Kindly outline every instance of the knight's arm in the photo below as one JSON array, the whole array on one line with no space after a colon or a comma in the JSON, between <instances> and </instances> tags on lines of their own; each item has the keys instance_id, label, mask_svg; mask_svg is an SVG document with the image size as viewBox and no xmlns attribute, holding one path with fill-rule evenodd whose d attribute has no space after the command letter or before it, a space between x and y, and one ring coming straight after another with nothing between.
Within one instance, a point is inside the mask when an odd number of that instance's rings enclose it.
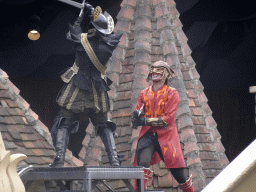
<instances>
[{"instance_id":1,"label":"knight's arm","mask_svg":"<svg viewBox=\"0 0 256 192\"><path fill-rule=\"evenodd\" d=\"M93 6L89 4L85 4L84 11L76 20L73 25L73 27L70 23L69 26L69 31L66 36L67 38L68 39L76 42L80 41L80 37L79 36L82 32L82 30L80 26L80 25L82 22L84 18L88 19L90 20L94 12L94 10Z\"/></svg>"},{"instance_id":2,"label":"knight's arm","mask_svg":"<svg viewBox=\"0 0 256 192\"><path fill-rule=\"evenodd\" d=\"M84 18L84 13L82 13L76 20L73 25L73 27L70 23L69 26L69 30L67 34L66 33L66 38L69 40L77 42L78 41L80 41L79 35L82 33L82 29L81 29L80 25L82 22Z\"/></svg>"}]
</instances>

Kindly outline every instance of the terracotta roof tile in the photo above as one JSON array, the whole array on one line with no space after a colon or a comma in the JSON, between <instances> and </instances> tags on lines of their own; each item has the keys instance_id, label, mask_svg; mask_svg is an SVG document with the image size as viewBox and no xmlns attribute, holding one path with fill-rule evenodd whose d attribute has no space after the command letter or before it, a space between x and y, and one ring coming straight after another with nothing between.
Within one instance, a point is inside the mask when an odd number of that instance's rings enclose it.
<instances>
[{"instance_id":1,"label":"terracotta roof tile","mask_svg":"<svg viewBox=\"0 0 256 192\"><path fill-rule=\"evenodd\" d=\"M200 143L209 143L213 142L213 139L210 134L196 134L197 138L197 142Z\"/></svg>"},{"instance_id":2,"label":"terracotta roof tile","mask_svg":"<svg viewBox=\"0 0 256 192\"><path fill-rule=\"evenodd\" d=\"M0 117L0 123L3 124L7 124L7 122L5 118L6 117Z\"/></svg>"},{"instance_id":3,"label":"terracotta roof tile","mask_svg":"<svg viewBox=\"0 0 256 192\"><path fill-rule=\"evenodd\" d=\"M130 31L131 23L128 21L122 21L116 24L114 32L121 32L121 33L125 32L129 32Z\"/></svg>"},{"instance_id":4,"label":"terracotta roof tile","mask_svg":"<svg viewBox=\"0 0 256 192\"><path fill-rule=\"evenodd\" d=\"M176 115L178 117L185 114L190 114L191 113L188 105L186 104L179 104L179 106L177 110Z\"/></svg>"},{"instance_id":5,"label":"terracotta roof tile","mask_svg":"<svg viewBox=\"0 0 256 192\"><path fill-rule=\"evenodd\" d=\"M201 125L195 125L194 128L196 134L204 133L205 134L209 133L209 130L205 127L207 126Z\"/></svg>"},{"instance_id":6,"label":"terracotta roof tile","mask_svg":"<svg viewBox=\"0 0 256 192\"><path fill-rule=\"evenodd\" d=\"M193 178L193 185L194 191L201 191L206 185L206 179L205 179L202 177L198 178Z\"/></svg>"},{"instance_id":7,"label":"terracotta roof tile","mask_svg":"<svg viewBox=\"0 0 256 192\"><path fill-rule=\"evenodd\" d=\"M216 129L218 128L213 128L211 131L211 133L213 137L214 141L219 140L220 140L221 136L218 130Z\"/></svg>"},{"instance_id":8,"label":"terracotta roof tile","mask_svg":"<svg viewBox=\"0 0 256 192\"><path fill-rule=\"evenodd\" d=\"M45 155L44 151L43 151L40 149L32 149L33 153L37 156L44 156Z\"/></svg>"},{"instance_id":9,"label":"terracotta roof tile","mask_svg":"<svg viewBox=\"0 0 256 192\"><path fill-rule=\"evenodd\" d=\"M189 169L190 174L192 174L193 178L205 177L203 176L205 176L203 171L202 168L203 167L191 166Z\"/></svg>"},{"instance_id":10,"label":"terracotta roof tile","mask_svg":"<svg viewBox=\"0 0 256 192\"><path fill-rule=\"evenodd\" d=\"M216 142L215 145L218 152L224 152L225 150L225 149L222 143L219 141L220 142Z\"/></svg>"},{"instance_id":11,"label":"terracotta roof tile","mask_svg":"<svg viewBox=\"0 0 256 192\"><path fill-rule=\"evenodd\" d=\"M121 117L125 117L130 116L130 108L123 108L125 109L120 109L114 112L113 111L112 118Z\"/></svg>"},{"instance_id":12,"label":"terracotta roof tile","mask_svg":"<svg viewBox=\"0 0 256 192\"><path fill-rule=\"evenodd\" d=\"M45 164L49 164L52 163L52 158L48 157L41 157L43 160Z\"/></svg>"},{"instance_id":13,"label":"terracotta roof tile","mask_svg":"<svg viewBox=\"0 0 256 192\"><path fill-rule=\"evenodd\" d=\"M8 104L4 101L6 100L1 99L0 102L1 102L1 106L4 107L8 107Z\"/></svg>"},{"instance_id":14,"label":"terracotta roof tile","mask_svg":"<svg viewBox=\"0 0 256 192\"><path fill-rule=\"evenodd\" d=\"M122 151L130 151L131 149L131 144L127 143L120 143L116 145L116 148L118 152L120 151L124 152Z\"/></svg>"},{"instance_id":15,"label":"terracotta roof tile","mask_svg":"<svg viewBox=\"0 0 256 192\"><path fill-rule=\"evenodd\" d=\"M129 5L135 7L136 3L136 0L124 0L121 5L122 8L124 5Z\"/></svg>"},{"instance_id":16,"label":"terracotta roof tile","mask_svg":"<svg viewBox=\"0 0 256 192\"><path fill-rule=\"evenodd\" d=\"M6 140L4 140L4 142L6 150L15 149L18 147L12 142L10 142Z\"/></svg>"},{"instance_id":17,"label":"terracotta roof tile","mask_svg":"<svg viewBox=\"0 0 256 192\"><path fill-rule=\"evenodd\" d=\"M136 21L135 25L135 29L138 31L139 30L143 30L143 29L147 30L151 30L151 23L149 18L141 17L139 17Z\"/></svg>"},{"instance_id":18,"label":"terracotta roof tile","mask_svg":"<svg viewBox=\"0 0 256 192\"><path fill-rule=\"evenodd\" d=\"M78 155L80 158L85 159L86 157L85 158L86 152L86 148L88 147L83 146Z\"/></svg>"},{"instance_id":19,"label":"terracotta roof tile","mask_svg":"<svg viewBox=\"0 0 256 192\"><path fill-rule=\"evenodd\" d=\"M195 125L205 125L206 123L205 122L205 118L201 116L193 116L191 117L194 124Z\"/></svg>"},{"instance_id":20,"label":"terracotta roof tile","mask_svg":"<svg viewBox=\"0 0 256 192\"><path fill-rule=\"evenodd\" d=\"M28 164L30 165L37 164L37 163L34 157L32 157L28 156L24 161Z\"/></svg>"},{"instance_id":21,"label":"terracotta roof tile","mask_svg":"<svg viewBox=\"0 0 256 192\"><path fill-rule=\"evenodd\" d=\"M77 165L75 166L83 166L83 162L73 156L72 159L72 160L74 163L75 164ZM48 162L49 162L53 161L51 159L47 159L44 161L48 160Z\"/></svg>"},{"instance_id":22,"label":"terracotta roof tile","mask_svg":"<svg viewBox=\"0 0 256 192\"><path fill-rule=\"evenodd\" d=\"M27 125L29 126L25 126L26 132L29 133L35 133L35 129L31 126Z\"/></svg>"},{"instance_id":23,"label":"terracotta roof tile","mask_svg":"<svg viewBox=\"0 0 256 192\"><path fill-rule=\"evenodd\" d=\"M183 143L188 141L192 141L196 142L196 137L193 129L184 129L183 131L182 129L181 136L181 140Z\"/></svg>"},{"instance_id":24,"label":"terracotta roof tile","mask_svg":"<svg viewBox=\"0 0 256 192\"><path fill-rule=\"evenodd\" d=\"M22 142L25 147L29 149L34 148L36 148L34 144L34 142L27 141L23 141L25 142Z\"/></svg>"},{"instance_id":25,"label":"terracotta roof tile","mask_svg":"<svg viewBox=\"0 0 256 192\"><path fill-rule=\"evenodd\" d=\"M44 160L40 157L35 156L33 157L36 163L36 164L40 165L44 165L45 164Z\"/></svg>"},{"instance_id":26,"label":"terracotta roof tile","mask_svg":"<svg viewBox=\"0 0 256 192\"><path fill-rule=\"evenodd\" d=\"M17 102L10 99L5 99L6 104L7 103L10 108L15 107L19 107Z\"/></svg>"},{"instance_id":27,"label":"terracotta roof tile","mask_svg":"<svg viewBox=\"0 0 256 192\"><path fill-rule=\"evenodd\" d=\"M7 89L5 85L0 82L0 90L6 90Z\"/></svg>"},{"instance_id":28,"label":"terracotta roof tile","mask_svg":"<svg viewBox=\"0 0 256 192\"><path fill-rule=\"evenodd\" d=\"M16 124L23 124L24 125L25 124L24 119L20 116L12 116L12 117L14 120Z\"/></svg>"},{"instance_id":29,"label":"terracotta roof tile","mask_svg":"<svg viewBox=\"0 0 256 192\"><path fill-rule=\"evenodd\" d=\"M118 135L122 137L123 136L130 136L132 133L132 129L131 131L130 126L124 126L126 127L121 127L120 135Z\"/></svg>"},{"instance_id":30,"label":"terracotta roof tile","mask_svg":"<svg viewBox=\"0 0 256 192\"><path fill-rule=\"evenodd\" d=\"M184 153L185 157L188 153L195 151L198 151L199 149L196 142L187 142L186 144L185 142L184 150L185 148Z\"/></svg>"},{"instance_id":31,"label":"terracotta roof tile","mask_svg":"<svg viewBox=\"0 0 256 192\"><path fill-rule=\"evenodd\" d=\"M5 115L12 115L12 116L21 116L17 110L17 108L2 108L5 109L8 113L6 114ZM4 114L3 115L4 115Z\"/></svg>"},{"instance_id":32,"label":"terracotta roof tile","mask_svg":"<svg viewBox=\"0 0 256 192\"><path fill-rule=\"evenodd\" d=\"M124 7L122 10L122 12L121 10L117 16L118 19L123 20L132 20L134 16L134 9L131 9L133 8L126 6L128 7Z\"/></svg>"},{"instance_id":33,"label":"terracotta roof tile","mask_svg":"<svg viewBox=\"0 0 256 192\"><path fill-rule=\"evenodd\" d=\"M130 125L130 117L123 117L119 118L116 118L116 125L119 126L123 126L121 127L126 126Z\"/></svg>"},{"instance_id":34,"label":"terracotta roof tile","mask_svg":"<svg viewBox=\"0 0 256 192\"><path fill-rule=\"evenodd\" d=\"M10 135L11 135L14 140L22 140L22 138L19 132L14 132L16 131L9 130Z\"/></svg>"},{"instance_id":35,"label":"terracotta roof tile","mask_svg":"<svg viewBox=\"0 0 256 192\"><path fill-rule=\"evenodd\" d=\"M160 167L160 163L154 165L153 164L152 169L154 173L154 175L159 176L161 177L166 175L169 174L168 170L166 169L161 169Z\"/></svg>"},{"instance_id":36,"label":"terracotta roof tile","mask_svg":"<svg viewBox=\"0 0 256 192\"><path fill-rule=\"evenodd\" d=\"M4 140L12 141L13 139L9 133L7 132L2 132L2 136Z\"/></svg>"},{"instance_id":37,"label":"terracotta roof tile","mask_svg":"<svg viewBox=\"0 0 256 192\"><path fill-rule=\"evenodd\" d=\"M203 169L221 169L222 167L220 161L205 160L203 162L202 160Z\"/></svg>"},{"instance_id":38,"label":"terracotta roof tile","mask_svg":"<svg viewBox=\"0 0 256 192\"><path fill-rule=\"evenodd\" d=\"M163 175L165 176L158 177L158 181L159 187L172 187L173 185L173 180L174 180L172 175L168 170L167 174Z\"/></svg>"},{"instance_id":39,"label":"terracotta roof tile","mask_svg":"<svg viewBox=\"0 0 256 192\"><path fill-rule=\"evenodd\" d=\"M0 130L1 132L6 131L7 131L7 129L6 125L2 124L0 124Z\"/></svg>"},{"instance_id":40,"label":"terracotta roof tile","mask_svg":"<svg viewBox=\"0 0 256 192\"><path fill-rule=\"evenodd\" d=\"M23 146L16 145L17 147L18 148L11 150L15 153L20 153L24 154L28 156L35 156L35 155L31 149L28 149Z\"/></svg>"},{"instance_id":41,"label":"terracotta roof tile","mask_svg":"<svg viewBox=\"0 0 256 192\"><path fill-rule=\"evenodd\" d=\"M229 163L229 161L226 155L224 154L226 153L220 153L219 156L221 165L224 169Z\"/></svg>"},{"instance_id":42,"label":"terracotta roof tile","mask_svg":"<svg viewBox=\"0 0 256 192\"><path fill-rule=\"evenodd\" d=\"M215 152L202 151L201 150L200 155L201 160L214 160L218 161L219 159L218 153L217 155Z\"/></svg>"},{"instance_id":43,"label":"terracotta roof tile","mask_svg":"<svg viewBox=\"0 0 256 192\"><path fill-rule=\"evenodd\" d=\"M49 148L51 149L40 149L44 154L44 156L51 157L52 158L55 154L55 152L53 148Z\"/></svg>"},{"instance_id":44,"label":"terracotta roof tile","mask_svg":"<svg viewBox=\"0 0 256 192\"><path fill-rule=\"evenodd\" d=\"M204 173L207 178L213 178L217 176L220 172L222 170L210 169L208 170L204 170Z\"/></svg>"},{"instance_id":45,"label":"terracotta roof tile","mask_svg":"<svg viewBox=\"0 0 256 192\"><path fill-rule=\"evenodd\" d=\"M43 142L36 140L38 141L34 141L33 144L38 150L39 148L42 149L46 147L41 143Z\"/></svg>"},{"instance_id":46,"label":"terracotta roof tile","mask_svg":"<svg viewBox=\"0 0 256 192\"><path fill-rule=\"evenodd\" d=\"M0 90L0 98L12 98L9 96L10 95L6 93L6 90Z\"/></svg>"},{"instance_id":47,"label":"terracotta roof tile","mask_svg":"<svg viewBox=\"0 0 256 192\"><path fill-rule=\"evenodd\" d=\"M16 124L15 120L14 120L13 116L8 116L4 117L6 123L9 124Z\"/></svg>"},{"instance_id":48,"label":"terracotta roof tile","mask_svg":"<svg viewBox=\"0 0 256 192\"><path fill-rule=\"evenodd\" d=\"M140 6L139 4L136 8L135 16L136 18L141 17L152 17L151 7L150 5L146 5Z\"/></svg>"},{"instance_id":49,"label":"terracotta roof tile","mask_svg":"<svg viewBox=\"0 0 256 192\"><path fill-rule=\"evenodd\" d=\"M201 164L201 160L199 155L196 153L190 153L187 158L187 166L190 167L192 165L200 165Z\"/></svg>"},{"instance_id":50,"label":"terracotta roof tile","mask_svg":"<svg viewBox=\"0 0 256 192\"><path fill-rule=\"evenodd\" d=\"M0 107L0 116L5 116L9 115L8 110L4 107ZM8 109L9 109L9 108L8 107Z\"/></svg>"}]
</instances>

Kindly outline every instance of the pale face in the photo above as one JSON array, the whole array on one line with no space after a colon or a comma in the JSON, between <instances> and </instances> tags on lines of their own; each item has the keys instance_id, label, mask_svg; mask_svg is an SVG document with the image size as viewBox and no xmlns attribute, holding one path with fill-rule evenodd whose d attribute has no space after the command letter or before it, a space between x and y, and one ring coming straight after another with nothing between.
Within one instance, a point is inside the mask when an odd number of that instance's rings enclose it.
<instances>
[{"instance_id":1,"label":"pale face","mask_svg":"<svg viewBox=\"0 0 256 192\"><path fill-rule=\"evenodd\" d=\"M151 80L155 83L161 81L163 77L164 69L163 67L155 67L151 69L151 74L152 72L151 76Z\"/></svg>"},{"instance_id":2,"label":"pale face","mask_svg":"<svg viewBox=\"0 0 256 192\"><path fill-rule=\"evenodd\" d=\"M158 82L162 80L162 74L158 73L152 73L151 78L154 83L157 82Z\"/></svg>"}]
</instances>

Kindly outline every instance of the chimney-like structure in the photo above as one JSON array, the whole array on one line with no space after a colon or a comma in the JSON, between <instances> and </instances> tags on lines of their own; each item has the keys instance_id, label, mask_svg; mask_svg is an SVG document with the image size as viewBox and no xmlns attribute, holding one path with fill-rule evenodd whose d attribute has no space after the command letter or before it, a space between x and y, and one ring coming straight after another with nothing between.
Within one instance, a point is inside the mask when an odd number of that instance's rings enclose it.
<instances>
[{"instance_id":1,"label":"chimney-like structure","mask_svg":"<svg viewBox=\"0 0 256 192\"><path fill-rule=\"evenodd\" d=\"M204 92L204 88L200 81L200 77L195 67L196 64L191 56L191 50L187 43L187 38L182 29L182 25L179 16L174 0L123 0L120 11L117 17L118 21L115 28L115 32L123 34L121 41L111 57L108 66L108 73L113 82L109 95L111 100L111 110L110 117L118 126L117 130L118 136L116 140L117 149L118 153L125 156L121 164L131 166L133 162L138 139L139 130L134 130L130 127L131 115L135 107L139 93L143 89L149 86L146 80L150 65L156 61L161 60L165 60L175 72L175 77L168 84L177 89L180 97L180 101L177 113L177 126L180 136L180 140L187 166L193 176L193 184L195 191L201 191L229 162L225 154L225 150L220 140L221 136L217 129L217 125L212 116L212 112L207 103L208 101ZM108 160L101 141L93 135L92 128L88 127L87 134L83 142L83 147L79 155L82 160L88 165L107 165ZM153 166L154 175L148 182L148 189L152 189L159 188L165 191L178 191L178 184L172 176L170 172L165 169L163 161L158 164ZM121 182L113 183L114 187L120 188L124 186Z\"/></svg>"}]
</instances>

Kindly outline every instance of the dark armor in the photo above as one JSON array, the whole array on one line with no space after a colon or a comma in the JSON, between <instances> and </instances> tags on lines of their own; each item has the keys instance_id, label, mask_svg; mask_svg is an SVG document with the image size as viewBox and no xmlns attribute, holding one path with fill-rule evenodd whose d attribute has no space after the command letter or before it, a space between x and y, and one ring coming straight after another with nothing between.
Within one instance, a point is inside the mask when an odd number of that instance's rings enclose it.
<instances>
[{"instance_id":1,"label":"dark armor","mask_svg":"<svg viewBox=\"0 0 256 192\"><path fill-rule=\"evenodd\" d=\"M57 103L62 107L60 112L56 117L51 132L56 153L56 157L51 167L64 166L65 153L69 139L69 134L77 131L79 127L79 123L75 117L85 114L86 117L91 119L92 123L96 128L97 135L100 136L105 146L109 159L111 165L116 166L120 164L117 155L113 134L116 128L116 124L106 119L107 117L106 112L109 111L109 100L107 92L110 90L109 86L111 85L112 81L101 72L95 65L84 46L84 35L81 29L80 24L86 14L84 12L75 22L73 26L69 25L70 30L67 34L67 39L68 39L74 42L74 51L76 52L74 65L60 76L65 83L57 98ZM88 33L86 37L92 49L99 61L101 65L104 69L108 61L111 56L113 51L117 46L122 35L123 34L110 34L102 33L101 30L93 28ZM92 23L97 24L100 20L104 19L102 13ZM90 13L88 18L91 19Z\"/></svg>"}]
</instances>

